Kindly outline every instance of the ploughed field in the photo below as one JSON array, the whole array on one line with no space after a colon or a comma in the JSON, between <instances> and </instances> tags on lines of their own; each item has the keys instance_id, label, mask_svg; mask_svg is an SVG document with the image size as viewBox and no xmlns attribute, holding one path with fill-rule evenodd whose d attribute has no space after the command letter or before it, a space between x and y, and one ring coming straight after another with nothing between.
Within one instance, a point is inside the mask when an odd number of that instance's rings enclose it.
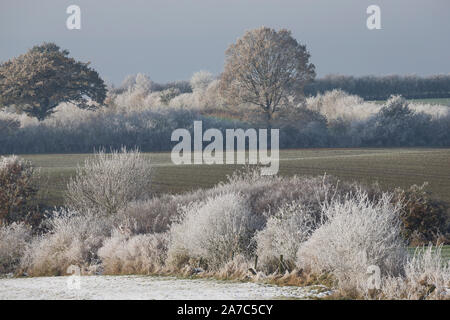
<instances>
[{"instance_id":1,"label":"ploughed field","mask_svg":"<svg viewBox=\"0 0 450 320\"><path fill-rule=\"evenodd\" d=\"M383 189L388 190L398 187L406 188L413 184L421 184L428 182L428 190L432 192L433 196L450 204L450 149L420 148L376 149L308 149L280 150L280 166L279 175L321 175L326 174L336 176L343 180L358 181L365 183L379 183ZM242 166L238 165L174 165L171 160L170 153L146 153L145 155L154 165L153 188L152 192L159 193L178 193L200 188L210 187L221 181L226 180L226 176ZM49 206L62 205L67 182L75 173L77 166L82 166L85 158L92 155L86 154L43 154L41 155L23 155L25 159L30 160L36 167L40 168L41 180L40 202Z\"/></svg>"}]
</instances>

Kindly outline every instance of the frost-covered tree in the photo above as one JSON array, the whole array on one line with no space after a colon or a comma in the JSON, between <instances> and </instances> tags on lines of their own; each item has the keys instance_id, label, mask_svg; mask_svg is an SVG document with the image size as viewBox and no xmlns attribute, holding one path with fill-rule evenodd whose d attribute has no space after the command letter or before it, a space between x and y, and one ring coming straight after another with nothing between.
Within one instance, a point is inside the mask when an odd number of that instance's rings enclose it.
<instances>
[{"instance_id":1,"label":"frost-covered tree","mask_svg":"<svg viewBox=\"0 0 450 320\"><path fill-rule=\"evenodd\" d=\"M177 88L170 88L160 92L160 100L164 105L168 105L171 100L177 96L180 95L180 90Z\"/></svg>"},{"instance_id":2,"label":"frost-covered tree","mask_svg":"<svg viewBox=\"0 0 450 320\"><path fill-rule=\"evenodd\" d=\"M82 108L93 107L89 100L102 104L106 96L106 86L96 71L89 67L89 63L83 63L69 57L69 51L60 49L55 43L44 43L31 49L26 53L10 60L0 65L0 105L15 105L20 110L30 115L42 120L52 113L55 107L62 102L71 102Z\"/></svg>"},{"instance_id":3,"label":"frost-covered tree","mask_svg":"<svg viewBox=\"0 0 450 320\"><path fill-rule=\"evenodd\" d=\"M213 75L210 72L206 71L199 71L194 73L190 80L190 84L194 92L197 91L203 91L207 89L207 88L211 83L214 79Z\"/></svg>"},{"instance_id":4,"label":"frost-covered tree","mask_svg":"<svg viewBox=\"0 0 450 320\"><path fill-rule=\"evenodd\" d=\"M221 78L221 92L224 97L231 104L248 103L256 105L262 108L269 124L273 115L283 103L287 103L289 98L303 96L303 86L315 77L315 66L309 62L310 55L305 46L300 44L292 36L290 31L283 29L278 31L266 27L262 27L247 32L226 50L225 68Z\"/></svg>"}]
</instances>

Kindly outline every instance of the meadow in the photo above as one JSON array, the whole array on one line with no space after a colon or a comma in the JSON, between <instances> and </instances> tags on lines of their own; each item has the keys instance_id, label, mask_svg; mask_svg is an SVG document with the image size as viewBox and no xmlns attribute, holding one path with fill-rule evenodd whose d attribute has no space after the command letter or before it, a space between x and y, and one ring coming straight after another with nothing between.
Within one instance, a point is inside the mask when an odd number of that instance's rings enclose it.
<instances>
[{"instance_id":1,"label":"meadow","mask_svg":"<svg viewBox=\"0 0 450 320\"><path fill-rule=\"evenodd\" d=\"M406 188L414 184L422 185L425 181L429 183L427 189L436 198L450 203L450 148L395 148L391 149L381 148L351 148L347 149L308 149L280 150L280 169L279 174L283 176L302 175L321 175L326 174L334 176L345 181L357 181L366 184L379 183L384 190L391 190L397 187ZM240 167L236 165L172 165L169 152L163 153L144 153L144 156L154 165L154 172L152 185L156 193L180 193L197 189L211 187L224 179ZM41 190L40 201L49 206L62 205L67 182L75 173L77 166L82 166L89 154L44 154L40 155L23 155L24 158L32 162L41 171Z\"/></svg>"},{"instance_id":2,"label":"meadow","mask_svg":"<svg viewBox=\"0 0 450 320\"><path fill-rule=\"evenodd\" d=\"M430 98L426 99L407 99L409 103L421 104L438 105L449 106L450 108L450 98ZM377 100L372 102L382 105L383 104L387 101L385 100Z\"/></svg>"}]
</instances>

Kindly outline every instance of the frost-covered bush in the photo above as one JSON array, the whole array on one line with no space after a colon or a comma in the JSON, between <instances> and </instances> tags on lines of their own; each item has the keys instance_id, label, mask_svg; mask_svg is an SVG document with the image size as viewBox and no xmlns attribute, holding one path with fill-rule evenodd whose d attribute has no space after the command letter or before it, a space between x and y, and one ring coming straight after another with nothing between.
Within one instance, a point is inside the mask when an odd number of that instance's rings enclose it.
<instances>
[{"instance_id":1,"label":"frost-covered bush","mask_svg":"<svg viewBox=\"0 0 450 320\"><path fill-rule=\"evenodd\" d=\"M406 247L401 235L400 204L392 204L392 195L384 194L375 201L369 199L367 193L360 191L354 194L350 194L344 199L335 199L330 204L323 207L323 216L324 222L312 235L309 239L300 246L297 255L297 267L309 270L314 273L330 273L338 280L339 287L345 290L349 288L360 288L366 284L368 267L374 265L380 268L382 275L397 275L401 273L406 253Z\"/></svg>"},{"instance_id":2,"label":"frost-covered bush","mask_svg":"<svg viewBox=\"0 0 450 320\"><path fill-rule=\"evenodd\" d=\"M383 105L365 101L357 96L348 94L340 90L333 90L316 96L307 98L305 106L308 110L312 110L325 116L328 122L327 128L316 131L315 136L326 138L322 144L333 146L351 146L355 147L362 146L448 146L450 142L447 131L449 124L450 108L446 106L415 103L408 102L400 96L393 96ZM314 146L322 146L317 143L322 140L313 140Z\"/></svg>"},{"instance_id":3,"label":"frost-covered bush","mask_svg":"<svg viewBox=\"0 0 450 320\"><path fill-rule=\"evenodd\" d=\"M433 104L424 104L416 102L410 102L409 104L409 108L413 110L414 112L418 113L422 113L430 115L432 120L436 120L442 118L444 118L450 116L450 108L449 106Z\"/></svg>"},{"instance_id":4,"label":"frost-covered bush","mask_svg":"<svg viewBox=\"0 0 450 320\"><path fill-rule=\"evenodd\" d=\"M105 273L110 274L147 274L154 273L163 268L166 258L168 237L165 233L132 235L121 233L117 231L113 233L112 237L107 239L99 250L98 255L101 260Z\"/></svg>"},{"instance_id":5,"label":"frost-covered bush","mask_svg":"<svg viewBox=\"0 0 450 320\"><path fill-rule=\"evenodd\" d=\"M115 214L121 209L125 208L131 201L148 198L151 193L151 163L137 150L128 150L124 148L119 151L112 150L110 154L103 151L96 153L94 157L87 159L83 167L78 167L75 177L70 180L67 187L67 202L70 207L81 212L88 210L109 215Z\"/></svg>"},{"instance_id":6,"label":"frost-covered bush","mask_svg":"<svg viewBox=\"0 0 450 320\"><path fill-rule=\"evenodd\" d=\"M328 201L337 194L344 194L350 190L354 190L357 186L353 184L341 182L334 178L329 176L310 177L306 176L280 177L276 176L261 176L259 169L248 168L242 171L237 171L229 177L227 181L221 183L209 189L201 189L183 194L173 195L164 194L155 196L151 199L131 202L123 209L119 211L118 217L127 228L134 234L166 232L171 224L179 215L178 207L186 206L193 202L201 202L227 193L238 193L246 196L248 205L255 218L259 219L262 228L265 224L266 220L281 207L294 201L300 203L312 211L316 216L320 213L322 201Z\"/></svg>"},{"instance_id":7,"label":"frost-covered bush","mask_svg":"<svg viewBox=\"0 0 450 320\"><path fill-rule=\"evenodd\" d=\"M5 138L7 140L4 144L0 144L0 153L37 153L72 152L89 153L103 148L110 149L119 149L123 146L132 149L137 147L141 150L148 151L170 151L175 143L171 143L171 133L178 128L184 128L193 133L193 122L197 120L202 121L204 130L211 128L217 128L221 130L228 128L247 128L239 121L201 116L197 111L184 108L167 107L139 110L123 110L119 108L104 108L96 111L82 110L69 105L57 107L58 111L43 121L23 125Z\"/></svg>"},{"instance_id":8,"label":"frost-covered bush","mask_svg":"<svg viewBox=\"0 0 450 320\"><path fill-rule=\"evenodd\" d=\"M429 246L416 249L415 253L407 261L404 266L404 275L395 277L390 275L382 280L382 285L380 298L389 299L421 299L449 299L450 291L450 263L442 258L442 246L434 247L430 244Z\"/></svg>"},{"instance_id":9,"label":"frost-covered bush","mask_svg":"<svg viewBox=\"0 0 450 320\"><path fill-rule=\"evenodd\" d=\"M179 206L190 202L184 199L189 198L182 195L177 196L166 194L164 194L148 200L133 201L118 212L118 216L122 224L128 228L133 234L160 233L168 230L172 221L177 218L178 214L177 210Z\"/></svg>"},{"instance_id":10,"label":"frost-covered bush","mask_svg":"<svg viewBox=\"0 0 450 320\"><path fill-rule=\"evenodd\" d=\"M0 226L0 274L10 273L15 271L18 266L23 255L29 244L31 237L31 228L22 223L11 223L13 224Z\"/></svg>"},{"instance_id":11,"label":"frost-covered bush","mask_svg":"<svg viewBox=\"0 0 450 320\"><path fill-rule=\"evenodd\" d=\"M260 258L269 270L274 256L279 257L280 252L288 252L297 251L292 248L296 243L287 244L281 249L274 246L283 241L280 228L291 223L299 223L304 218L297 210L301 207L316 220L320 215L322 205L338 195L343 195L352 190L356 190L354 185L340 182L330 177L285 177L261 176L258 169L251 169L233 174L227 181L207 190L201 190L183 195L175 196L172 200L182 206L182 220L170 227L172 236L169 251L170 266L179 267L190 263L189 258L196 264L201 259L211 267L216 268L230 259L231 255L239 253L247 257L254 256L256 248L254 234L264 229L268 220L272 221L268 229L260 234ZM230 222L240 209L242 217L238 221L252 224L245 236L245 248L239 247L234 248L225 239L220 246L212 234L229 233L234 224ZM291 231L298 239L300 236L292 225ZM175 204L168 207L175 211ZM177 213L172 213L167 216L175 217ZM291 257L292 253L286 253L286 257ZM288 207L292 202L296 202L294 206ZM306 233L307 226L301 226ZM275 235L271 235L275 228ZM204 237L210 237L207 241ZM271 239L278 236L281 238ZM279 220L282 226L278 225Z\"/></svg>"},{"instance_id":12,"label":"frost-covered bush","mask_svg":"<svg viewBox=\"0 0 450 320\"><path fill-rule=\"evenodd\" d=\"M2 145L10 143L8 136L14 134L20 127L20 121L15 114L0 111L0 144Z\"/></svg>"},{"instance_id":13,"label":"frost-covered bush","mask_svg":"<svg viewBox=\"0 0 450 320\"><path fill-rule=\"evenodd\" d=\"M293 202L287 203L280 207L276 213L270 216L264 229L258 232L255 237L257 245L257 254L259 263L267 272L274 272L279 264L279 259L282 254L283 260L292 270L295 264L297 252L301 244L309 238L318 225L320 218L314 211L301 202Z\"/></svg>"},{"instance_id":14,"label":"frost-covered bush","mask_svg":"<svg viewBox=\"0 0 450 320\"><path fill-rule=\"evenodd\" d=\"M38 173L33 167L30 162L16 156L0 157L0 224L15 221L23 221L30 209L30 202L35 197L38 190L36 181Z\"/></svg>"},{"instance_id":15,"label":"frost-covered bush","mask_svg":"<svg viewBox=\"0 0 450 320\"><path fill-rule=\"evenodd\" d=\"M430 134L431 130L431 116L423 113L417 113L409 107L408 102L403 98L399 96L392 96L386 103L386 105L381 108L379 112L370 119L367 124L367 128L364 133L364 138L366 144L378 146L399 146L428 145L434 140Z\"/></svg>"},{"instance_id":16,"label":"frost-covered bush","mask_svg":"<svg viewBox=\"0 0 450 320\"><path fill-rule=\"evenodd\" d=\"M319 212L323 201L328 201L336 194L344 194L356 187L350 183L341 182L335 178L326 175L313 177L309 176L293 176L289 177L275 176L261 176L259 168L253 169L249 168L242 171L237 171L228 177L228 181L219 184L214 188L208 191L206 195L222 193L238 192L247 196L251 210L265 221L270 214L275 212L282 206L293 201L298 201L315 212Z\"/></svg>"},{"instance_id":17,"label":"frost-covered bush","mask_svg":"<svg viewBox=\"0 0 450 320\"><path fill-rule=\"evenodd\" d=\"M429 243L436 243L439 241L450 242L450 226L447 221L448 217L448 206L445 202L432 198L429 192L425 189L426 183L421 186L414 185L405 190L398 188L395 191L395 199L403 203L403 207L401 217L403 229L403 234L405 238L411 246L425 245Z\"/></svg>"},{"instance_id":18,"label":"frost-covered bush","mask_svg":"<svg viewBox=\"0 0 450 320\"><path fill-rule=\"evenodd\" d=\"M236 255L240 254L248 256L252 250L252 238L254 231L259 228L250 210L247 199L243 196L235 193L230 193L209 198L202 202L193 203L182 208L180 221L172 225L170 231L170 240L168 254L168 263L170 267L181 268L191 259L198 261L210 269L216 270L232 259Z\"/></svg>"},{"instance_id":19,"label":"frost-covered bush","mask_svg":"<svg viewBox=\"0 0 450 320\"><path fill-rule=\"evenodd\" d=\"M177 96L181 94L180 90L176 88L169 88L160 92L160 100L163 105L168 105L171 100Z\"/></svg>"},{"instance_id":20,"label":"frost-covered bush","mask_svg":"<svg viewBox=\"0 0 450 320\"><path fill-rule=\"evenodd\" d=\"M213 75L210 72L201 70L203 71L195 72L193 75L190 80L190 83L193 91L202 91L207 89L210 84L214 79Z\"/></svg>"},{"instance_id":21,"label":"frost-covered bush","mask_svg":"<svg viewBox=\"0 0 450 320\"><path fill-rule=\"evenodd\" d=\"M68 267L74 265L81 267L88 267L89 265L98 263L97 251L102 245L104 240L109 236L114 225L113 220L108 217L104 217L88 213L82 214L72 211L63 211L56 212L55 215L49 222L51 230L47 233L34 238L24 255L21 262L21 268L31 276L50 275L65 275Z\"/></svg>"}]
</instances>

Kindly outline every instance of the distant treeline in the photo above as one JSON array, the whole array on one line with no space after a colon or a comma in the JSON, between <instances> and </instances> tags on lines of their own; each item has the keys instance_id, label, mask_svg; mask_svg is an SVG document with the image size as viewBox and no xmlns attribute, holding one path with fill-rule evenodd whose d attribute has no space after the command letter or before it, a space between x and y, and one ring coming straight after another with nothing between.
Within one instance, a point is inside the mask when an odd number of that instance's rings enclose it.
<instances>
[{"instance_id":1,"label":"distant treeline","mask_svg":"<svg viewBox=\"0 0 450 320\"><path fill-rule=\"evenodd\" d=\"M384 76L367 76L359 77L339 75L330 75L316 80L305 87L305 95L311 96L335 89L340 89L348 93L360 96L366 100L383 100L388 99L390 95L401 95L408 99L445 98L450 98L450 74L448 75L436 75L428 77L421 77L413 75L409 76L400 76L396 75Z\"/></svg>"},{"instance_id":2,"label":"distant treeline","mask_svg":"<svg viewBox=\"0 0 450 320\"><path fill-rule=\"evenodd\" d=\"M427 77L420 77L415 75L403 76L396 75L382 76L366 76L358 77L342 75L328 75L323 78L316 79L314 82L307 84L304 89L306 96L313 96L337 89L340 89L350 94L357 95L366 100L386 100L392 95L401 95L407 99L448 98L450 98L450 74L448 75L435 75ZM163 91L169 89L177 89L177 94L188 93L192 93L192 88L189 81L176 81L165 83L159 83L149 80L148 89L153 92ZM136 84L136 80L135 76L128 76L119 87L110 89L112 93L119 94L125 92L129 88Z\"/></svg>"}]
</instances>

